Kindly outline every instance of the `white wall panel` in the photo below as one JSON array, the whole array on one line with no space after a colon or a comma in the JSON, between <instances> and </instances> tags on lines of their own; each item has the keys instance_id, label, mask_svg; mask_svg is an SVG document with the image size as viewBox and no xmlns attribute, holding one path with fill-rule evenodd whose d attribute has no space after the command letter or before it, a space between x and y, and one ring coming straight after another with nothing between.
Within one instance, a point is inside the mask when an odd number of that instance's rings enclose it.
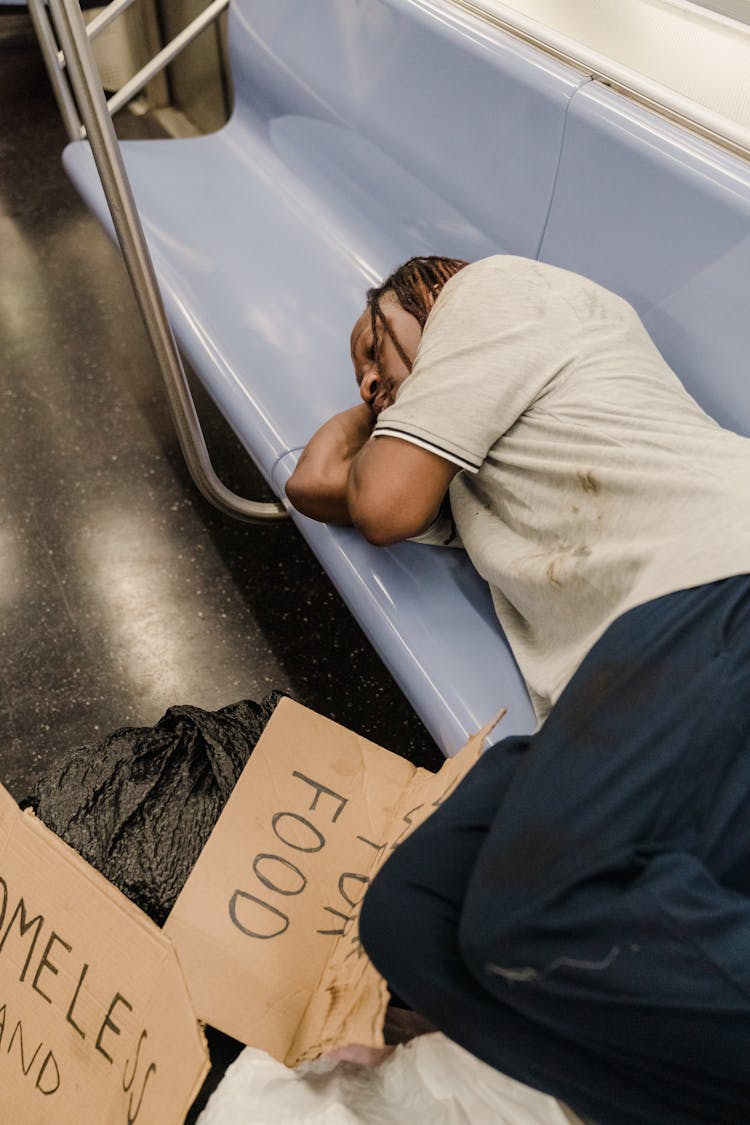
<instances>
[{"instance_id":1,"label":"white wall panel","mask_svg":"<svg viewBox=\"0 0 750 1125\"><path fill-rule=\"evenodd\" d=\"M686 0L488 0L456 0L575 61L598 77L605 77L745 148L750 150L750 0L731 0L733 13L747 11L748 23ZM716 6L726 8L729 0L715 0Z\"/></svg>"}]
</instances>

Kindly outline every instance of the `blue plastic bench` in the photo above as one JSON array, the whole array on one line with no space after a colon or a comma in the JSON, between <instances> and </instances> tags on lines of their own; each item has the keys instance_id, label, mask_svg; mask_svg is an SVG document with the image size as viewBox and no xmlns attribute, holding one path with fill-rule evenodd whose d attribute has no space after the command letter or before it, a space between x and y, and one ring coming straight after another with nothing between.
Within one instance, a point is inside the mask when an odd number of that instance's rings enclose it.
<instances>
[{"instance_id":1,"label":"blue plastic bench","mask_svg":"<svg viewBox=\"0 0 750 1125\"><path fill-rule=\"evenodd\" d=\"M122 149L176 336L189 361L279 497L307 438L328 416L357 401L348 352L348 334L369 286L413 253L444 253L472 259L503 251L549 260L589 274L635 302L660 346L696 395L725 423L750 427L750 404L741 372L750 347L750 322L731 313L750 278L750 176L747 164L624 101L581 75L443 0L318 0L232 0L228 35L236 104L230 122L214 135L190 139L123 143ZM505 704L504 734L527 732L535 723L528 696L494 614L487 590L462 553L410 544L374 549L355 532L324 526L291 514L405 694L447 755ZM65 150L65 166L84 197L107 226L111 226L87 144L76 141Z\"/></svg>"}]
</instances>

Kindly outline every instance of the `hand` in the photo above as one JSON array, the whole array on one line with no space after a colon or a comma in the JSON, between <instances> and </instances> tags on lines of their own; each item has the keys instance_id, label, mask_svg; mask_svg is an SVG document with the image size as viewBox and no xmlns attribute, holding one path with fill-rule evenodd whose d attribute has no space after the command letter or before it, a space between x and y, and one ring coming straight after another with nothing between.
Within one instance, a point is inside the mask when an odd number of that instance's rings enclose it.
<instances>
[{"instance_id":1,"label":"hand","mask_svg":"<svg viewBox=\"0 0 750 1125\"><path fill-rule=\"evenodd\" d=\"M368 404L362 403L336 415L318 431L307 448L317 439L319 435L323 435L323 441L331 441L331 451L350 462L370 437L376 421L376 416Z\"/></svg>"},{"instance_id":2,"label":"hand","mask_svg":"<svg viewBox=\"0 0 750 1125\"><path fill-rule=\"evenodd\" d=\"M325 1058L335 1063L348 1062L368 1067L378 1067L396 1050L395 1046L374 1047L358 1044L351 1044L346 1046L333 1049L325 1054Z\"/></svg>"}]
</instances>

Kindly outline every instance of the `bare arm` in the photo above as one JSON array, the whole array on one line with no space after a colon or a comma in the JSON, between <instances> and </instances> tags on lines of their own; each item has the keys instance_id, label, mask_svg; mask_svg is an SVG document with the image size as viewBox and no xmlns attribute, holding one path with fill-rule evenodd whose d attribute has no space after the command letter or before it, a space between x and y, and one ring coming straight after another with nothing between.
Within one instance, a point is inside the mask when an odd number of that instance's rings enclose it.
<instances>
[{"instance_id":1,"label":"bare arm","mask_svg":"<svg viewBox=\"0 0 750 1125\"><path fill-rule=\"evenodd\" d=\"M296 509L315 520L346 526L355 525L372 544L386 545L421 534L434 521L451 480L459 470L455 464L412 443L393 437L370 438L375 419L369 407L363 404L333 417L312 436L286 486L287 496Z\"/></svg>"},{"instance_id":2,"label":"bare arm","mask_svg":"<svg viewBox=\"0 0 750 1125\"><path fill-rule=\"evenodd\" d=\"M352 461L369 438L376 419L368 405L362 403L333 417L314 434L303 451L297 466L286 484L286 495L297 510L315 520L346 526L352 525L347 498L348 476Z\"/></svg>"},{"instance_id":3,"label":"bare arm","mask_svg":"<svg viewBox=\"0 0 750 1125\"><path fill-rule=\"evenodd\" d=\"M352 521L371 543L383 546L422 534L436 518L451 481L459 470L457 465L421 447L398 438L383 436L368 441L354 458L348 475L347 502Z\"/></svg>"}]
</instances>

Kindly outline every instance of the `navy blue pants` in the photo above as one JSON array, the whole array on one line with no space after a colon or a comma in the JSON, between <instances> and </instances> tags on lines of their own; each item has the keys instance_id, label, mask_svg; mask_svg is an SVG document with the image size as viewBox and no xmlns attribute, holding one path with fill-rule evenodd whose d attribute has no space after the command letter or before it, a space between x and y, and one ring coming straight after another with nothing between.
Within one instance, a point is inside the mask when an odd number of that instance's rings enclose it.
<instances>
[{"instance_id":1,"label":"navy blue pants","mask_svg":"<svg viewBox=\"0 0 750 1125\"><path fill-rule=\"evenodd\" d=\"M502 1072L566 1101L577 1112L603 1125L746 1125L750 1120L750 577L742 576L667 595L630 611L617 620L590 651L540 731L529 738L508 738L488 750L446 803L391 855L365 897L360 925L364 947L396 993L454 1040Z\"/></svg>"}]
</instances>

